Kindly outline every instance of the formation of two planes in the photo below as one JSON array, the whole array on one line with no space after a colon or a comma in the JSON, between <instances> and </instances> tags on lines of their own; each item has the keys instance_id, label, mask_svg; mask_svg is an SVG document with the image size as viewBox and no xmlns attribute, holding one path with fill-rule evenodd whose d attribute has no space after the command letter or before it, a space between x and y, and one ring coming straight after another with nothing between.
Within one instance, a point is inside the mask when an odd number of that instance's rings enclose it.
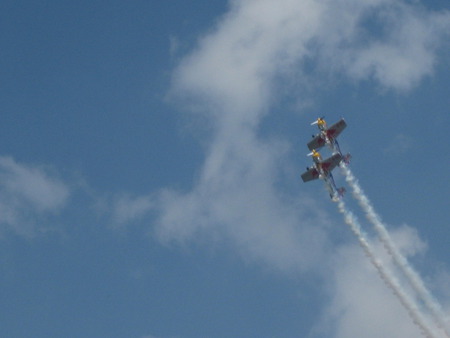
<instances>
[{"instance_id":1,"label":"formation of two planes","mask_svg":"<svg viewBox=\"0 0 450 338\"><path fill-rule=\"evenodd\" d=\"M319 118L310 125L317 125L319 129L319 133L313 137L313 138L307 145L311 153L307 156L312 156L313 162L313 167L307 167L307 171L301 175L303 182L306 182L320 178L324 180L326 186L332 200L335 201L342 197L345 191L345 188L337 188L331 171L342 162L348 164L350 159L350 154L343 155L336 137L348 126L343 118L328 128L325 121L323 118ZM329 147L332 152L332 156L323 161L322 158L317 150L326 145Z\"/></svg>"}]
</instances>

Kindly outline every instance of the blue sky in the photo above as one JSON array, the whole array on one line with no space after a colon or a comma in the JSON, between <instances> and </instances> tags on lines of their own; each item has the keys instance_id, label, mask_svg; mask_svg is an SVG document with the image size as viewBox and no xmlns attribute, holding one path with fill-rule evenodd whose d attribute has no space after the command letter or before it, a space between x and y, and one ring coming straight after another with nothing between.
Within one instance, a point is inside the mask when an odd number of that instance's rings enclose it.
<instances>
[{"instance_id":1,"label":"blue sky","mask_svg":"<svg viewBox=\"0 0 450 338\"><path fill-rule=\"evenodd\" d=\"M450 182L447 178L450 150L448 141L450 5L445 1L361 0L344 1L294 0L174 1L52 1L41 4L31 1L3 1L0 7L0 92L0 301L1 335L7 337L149 337L421 337L420 331L375 272L320 182L301 183L300 175L309 163L306 145L315 130L309 123L324 114L329 124L344 116L349 126L340 137L341 148L353 154L351 168L400 249L420 275L445 312L450 315L450 262L448 256ZM386 266L393 267L350 192L344 200L357 217ZM335 173L338 184L347 186L342 174Z\"/></svg>"}]
</instances>

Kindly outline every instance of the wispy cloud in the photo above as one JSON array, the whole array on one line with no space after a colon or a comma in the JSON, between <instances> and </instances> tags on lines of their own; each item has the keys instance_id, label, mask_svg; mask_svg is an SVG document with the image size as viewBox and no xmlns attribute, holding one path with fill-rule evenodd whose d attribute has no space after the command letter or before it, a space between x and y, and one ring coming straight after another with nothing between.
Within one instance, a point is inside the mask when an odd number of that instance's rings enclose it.
<instances>
[{"instance_id":1,"label":"wispy cloud","mask_svg":"<svg viewBox=\"0 0 450 338\"><path fill-rule=\"evenodd\" d=\"M41 167L25 165L18 163L13 159L9 157L0 157L0 224L5 228L26 236L31 236L38 230L43 228L42 224L38 224L41 217L59 212L67 203L70 193L69 187L58 178L47 170Z\"/></svg>"},{"instance_id":2,"label":"wispy cloud","mask_svg":"<svg viewBox=\"0 0 450 338\"><path fill-rule=\"evenodd\" d=\"M320 53L322 53L322 63L327 64L334 69L345 73L357 80L374 79L385 87L403 91L411 89L425 76L431 75L436 61L436 52L441 44L450 32L450 12L432 12L417 4L405 1L386 0L364 1L330 1L326 14L324 30L319 38Z\"/></svg>"},{"instance_id":3,"label":"wispy cloud","mask_svg":"<svg viewBox=\"0 0 450 338\"><path fill-rule=\"evenodd\" d=\"M143 217L154 208L154 197L149 195L150 196L140 196L134 197L127 195L122 195L115 198L112 207L113 212L112 217L113 224L119 226L133 222Z\"/></svg>"},{"instance_id":4,"label":"wispy cloud","mask_svg":"<svg viewBox=\"0 0 450 338\"><path fill-rule=\"evenodd\" d=\"M384 153L396 155L405 153L412 148L413 144L413 142L412 138L406 135L402 134L397 134L394 138L392 142L384 149Z\"/></svg>"}]
</instances>

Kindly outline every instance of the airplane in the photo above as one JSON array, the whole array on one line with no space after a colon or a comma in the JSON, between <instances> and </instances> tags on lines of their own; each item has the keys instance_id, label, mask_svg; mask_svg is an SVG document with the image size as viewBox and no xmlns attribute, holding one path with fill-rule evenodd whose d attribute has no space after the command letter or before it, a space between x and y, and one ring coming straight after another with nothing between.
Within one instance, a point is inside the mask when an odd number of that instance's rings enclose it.
<instances>
[{"instance_id":1,"label":"airplane","mask_svg":"<svg viewBox=\"0 0 450 338\"><path fill-rule=\"evenodd\" d=\"M343 118L328 128L327 127L326 122L323 117L319 117L316 121L310 124L313 125L317 124L320 131L317 135L313 135L313 139L307 144L309 150L313 151L319 149L325 145L328 145L332 152L341 154L343 161L347 164L349 163L351 156L350 154L343 155L340 149L339 144L337 140L337 136L346 128L347 124Z\"/></svg>"},{"instance_id":2,"label":"airplane","mask_svg":"<svg viewBox=\"0 0 450 338\"><path fill-rule=\"evenodd\" d=\"M320 153L313 149L313 151L307 156L312 156L314 162L313 167L307 167L307 171L301 175L303 182L306 182L320 178L324 180L326 186L332 200L337 201L345 192L345 188L337 188L332 174L332 170L341 163L343 159L341 154L337 152L327 159L323 161Z\"/></svg>"}]
</instances>

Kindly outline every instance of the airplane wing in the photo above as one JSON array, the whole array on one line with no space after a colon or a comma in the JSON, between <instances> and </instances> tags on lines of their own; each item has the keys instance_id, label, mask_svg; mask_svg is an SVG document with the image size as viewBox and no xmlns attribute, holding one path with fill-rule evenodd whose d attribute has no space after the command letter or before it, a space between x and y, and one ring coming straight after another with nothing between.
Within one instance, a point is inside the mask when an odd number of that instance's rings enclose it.
<instances>
[{"instance_id":1,"label":"airplane wing","mask_svg":"<svg viewBox=\"0 0 450 338\"><path fill-rule=\"evenodd\" d=\"M342 119L328 128L326 132L328 137L333 139L337 138L337 137L346 127L347 126L345 121L342 117Z\"/></svg>"},{"instance_id":2,"label":"airplane wing","mask_svg":"<svg viewBox=\"0 0 450 338\"><path fill-rule=\"evenodd\" d=\"M319 173L317 169L315 168L311 168L301 175L301 177L304 183L305 182L310 181L319 178Z\"/></svg>"},{"instance_id":3,"label":"airplane wing","mask_svg":"<svg viewBox=\"0 0 450 338\"><path fill-rule=\"evenodd\" d=\"M322 134L318 134L307 144L308 148L308 149L312 151L313 149L317 150L324 146L326 142Z\"/></svg>"},{"instance_id":4,"label":"airplane wing","mask_svg":"<svg viewBox=\"0 0 450 338\"><path fill-rule=\"evenodd\" d=\"M336 153L329 158L320 163L322 170L330 173L335 167L339 165L339 164L342 160L343 159L341 154L340 153Z\"/></svg>"}]
</instances>

